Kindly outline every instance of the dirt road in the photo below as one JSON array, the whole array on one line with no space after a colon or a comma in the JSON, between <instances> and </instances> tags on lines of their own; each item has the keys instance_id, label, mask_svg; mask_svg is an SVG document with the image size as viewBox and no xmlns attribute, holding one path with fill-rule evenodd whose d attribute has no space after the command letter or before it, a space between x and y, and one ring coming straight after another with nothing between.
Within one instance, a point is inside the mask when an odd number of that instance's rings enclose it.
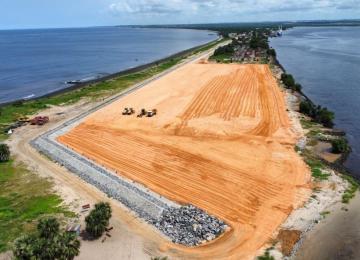
<instances>
[{"instance_id":1,"label":"dirt road","mask_svg":"<svg viewBox=\"0 0 360 260\"><path fill-rule=\"evenodd\" d=\"M99 163L104 165L166 197L180 203L191 203L216 215L231 225L232 230L215 242L196 248L187 248L164 241L157 244L163 253L186 258L221 259L252 259L258 250L270 239L277 228L286 218L292 210L302 204L309 194L309 186L310 176L307 168L293 148L297 137L291 130L283 96L267 65L188 64L157 80L89 116L85 121L58 140ZM158 116L151 118L136 118L136 116L121 116L124 107L134 107L138 112L141 108L158 109Z\"/></svg>"}]
</instances>

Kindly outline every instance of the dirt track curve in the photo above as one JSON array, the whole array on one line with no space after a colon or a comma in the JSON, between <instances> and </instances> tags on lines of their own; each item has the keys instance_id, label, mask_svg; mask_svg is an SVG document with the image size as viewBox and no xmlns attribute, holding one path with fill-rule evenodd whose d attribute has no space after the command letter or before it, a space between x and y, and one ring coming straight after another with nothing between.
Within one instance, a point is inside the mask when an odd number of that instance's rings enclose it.
<instances>
[{"instance_id":1,"label":"dirt track curve","mask_svg":"<svg viewBox=\"0 0 360 260\"><path fill-rule=\"evenodd\" d=\"M195 248L187 248L169 243L160 246L165 253L170 250L185 258L228 259L252 259L254 255L271 237L274 232L294 208L302 204L308 195L310 177L307 168L293 149L297 136L292 132L283 96L267 65L188 64L102 109L89 116L84 122L63 136L59 137L59 141L103 165L116 171L120 174L145 185L150 189L180 203L191 203L223 219L232 227L231 231L212 243ZM136 116L121 116L124 107L132 107L138 111L142 108L158 110L158 116L151 118L136 118Z\"/></svg>"}]
</instances>

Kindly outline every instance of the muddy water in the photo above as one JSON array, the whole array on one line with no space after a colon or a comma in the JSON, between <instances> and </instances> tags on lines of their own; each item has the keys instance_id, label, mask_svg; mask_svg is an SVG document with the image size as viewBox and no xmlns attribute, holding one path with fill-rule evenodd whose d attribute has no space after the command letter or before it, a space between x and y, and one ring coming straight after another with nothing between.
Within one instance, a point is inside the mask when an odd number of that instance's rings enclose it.
<instances>
[{"instance_id":1,"label":"muddy water","mask_svg":"<svg viewBox=\"0 0 360 260\"><path fill-rule=\"evenodd\" d=\"M358 195L351 201L349 205L340 205L331 211L330 215L327 215L324 221L319 224L311 231L307 235L307 236L299 250L295 260L351 260L360 259L360 194L356 194ZM344 208L349 209L345 212Z\"/></svg>"}]
</instances>

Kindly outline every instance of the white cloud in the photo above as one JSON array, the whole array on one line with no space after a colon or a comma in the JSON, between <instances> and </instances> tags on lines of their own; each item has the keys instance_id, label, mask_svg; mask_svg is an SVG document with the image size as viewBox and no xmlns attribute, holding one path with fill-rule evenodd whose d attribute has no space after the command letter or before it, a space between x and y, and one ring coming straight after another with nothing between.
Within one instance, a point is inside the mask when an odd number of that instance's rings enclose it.
<instances>
[{"instance_id":1,"label":"white cloud","mask_svg":"<svg viewBox=\"0 0 360 260\"><path fill-rule=\"evenodd\" d=\"M247 12L253 13L264 12L280 12L285 11L289 12L294 11L315 11L328 9L360 9L360 0L216 0L146 0L123 0L111 4L109 8L114 15L118 13L157 14L188 13L192 13L196 12L200 13L213 12L228 13L233 14Z\"/></svg>"}]
</instances>

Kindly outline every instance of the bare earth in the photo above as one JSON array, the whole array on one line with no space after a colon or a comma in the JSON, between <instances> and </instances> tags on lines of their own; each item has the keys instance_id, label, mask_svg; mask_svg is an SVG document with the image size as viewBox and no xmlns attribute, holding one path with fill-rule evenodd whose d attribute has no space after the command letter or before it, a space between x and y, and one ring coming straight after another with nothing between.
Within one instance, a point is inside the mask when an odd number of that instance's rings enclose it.
<instances>
[{"instance_id":1,"label":"bare earth","mask_svg":"<svg viewBox=\"0 0 360 260\"><path fill-rule=\"evenodd\" d=\"M300 207L310 194L309 186L310 178L309 171L294 149L298 136L292 131L283 96L267 65L188 64L98 111L88 117L85 121L58 140L82 154L130 179L143 184L154 191L180 203L191 203L225 220L233 228L223 236L212 243L195 248L187 248L163 240L158 245L163 254L186 258L221 259L252 259L256 253L272 236L280 224L284 221L294 208ZM136 118L136 116L121 116L124 107L133 107L137 112L142 108L158 110L158 115L152 118Z\"/></svg>"}]
</instances>

